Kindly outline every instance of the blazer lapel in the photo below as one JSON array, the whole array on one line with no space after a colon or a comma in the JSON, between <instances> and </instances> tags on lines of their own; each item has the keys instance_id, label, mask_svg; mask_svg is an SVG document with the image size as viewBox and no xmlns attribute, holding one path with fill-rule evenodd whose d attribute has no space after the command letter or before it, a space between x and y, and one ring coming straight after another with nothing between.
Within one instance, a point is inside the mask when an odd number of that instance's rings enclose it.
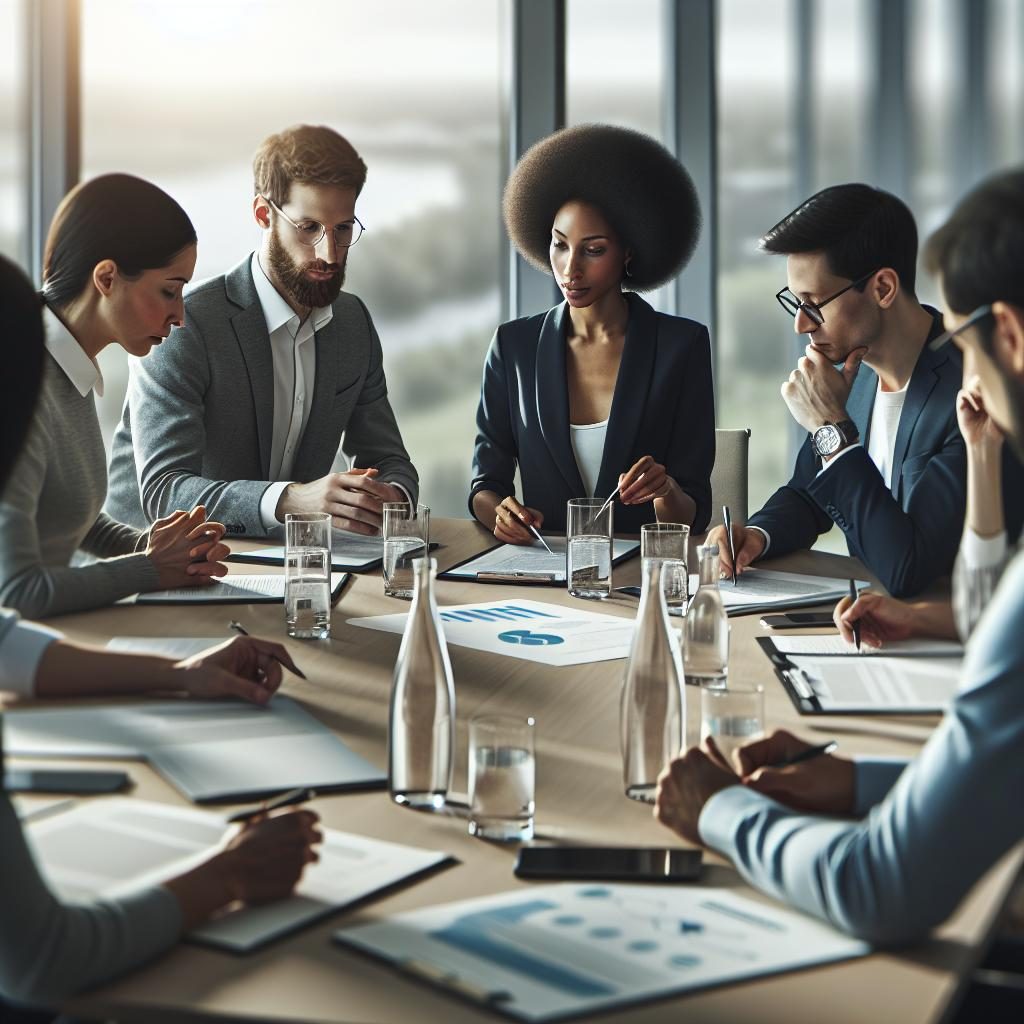
<instances>
[{"instance_id":1,"label":"blazer lapel","mask_svg":"<svg viewBox=\"0 0 1024 1024\"><path fill-rule=\"evenodd\" d=\"M636 294L627 294L629 315L623 352L615 385L601 465L597 483L597 497L604 498L617 487L619 475L626 472L634 462L635 444L646 409L646 399L651 389L651 380L657 352L658 334L657 316L652 307Z\"/></svg>"},{"instance_id":2,"label":"blazer lapel","mask_svg":"<svg viewBox=\"0 0 1024 1024\"><path fill-rule=\"evenodd\" d=\"M584 496L584 487L570 442L568 393L566 363L566 331L567 307L564 303L546 313L541 326L536 357L536 391L537 413L541 435L572 496Z\"/></svg>"},{"instance_id":3,"label":"blazer lapel","mask_svg":"<svg viewBox=\"0 0 1024 1024\"><path fill-rule=\"evenodd\" d=\"M915 426L930 396L940 379L939 368L948 360L950 347L946 346L936 353L931 350L929 342L942 331L942 319L936 319L912 374L898 427L893 456L892 477L892 491L894 495L898 494L902 467Z\"/></svg>"},{"instance_id":4,"label":"blazer lapel","mask_svg":"<svg viewBox=\"0 0 1024 1024\"><path fill-rule=\"evenodd\" d=\"M226 277L226 292L229 299L241 309L230 318L243 359L247 369L256 422L261 467L265 478L269 475L273 427L274 402L273 389L273 360L265 316L252 280L250 263L248 258L233 269Z\"/></svg>"}]
</instances>

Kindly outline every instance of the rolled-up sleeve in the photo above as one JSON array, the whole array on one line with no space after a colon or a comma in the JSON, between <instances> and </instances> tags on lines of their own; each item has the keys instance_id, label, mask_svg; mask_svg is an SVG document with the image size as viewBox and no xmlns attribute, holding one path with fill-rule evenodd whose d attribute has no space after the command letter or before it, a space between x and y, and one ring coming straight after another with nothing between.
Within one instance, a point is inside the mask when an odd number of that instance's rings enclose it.
<instances>
[{"instance_id":1,"label":"rolled-up sleeve","mask_svg":"<svg viewBox=\"0 0 1024 1024\"><path fill-rule=\"evenodd\" d=\"M35 678L39 663L45 651L53 642L62 638L62 633L39 624L20 621L16 612L0 608L0 691L12 692L21 696L32 696L34 692Z\"/></svg>"}]
</instances>

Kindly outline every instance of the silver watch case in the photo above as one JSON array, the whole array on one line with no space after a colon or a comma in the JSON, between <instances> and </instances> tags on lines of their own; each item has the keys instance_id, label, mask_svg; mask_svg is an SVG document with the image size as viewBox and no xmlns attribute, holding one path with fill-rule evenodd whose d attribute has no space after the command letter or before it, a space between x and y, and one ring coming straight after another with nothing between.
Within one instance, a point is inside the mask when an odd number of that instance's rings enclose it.
<instances>
[{"instance_id":1,"label":"silver watch case","mask_svg":"<svg viewBox=\"0 0 1024 1024\"><path fill-rule=\"evenodd\" d=\"M816 429L812 436L812 443L817 454L822 458L826 458L838 452L847 444L847 438L836 424L828 423Z\"/></svg>"}]
</instances>

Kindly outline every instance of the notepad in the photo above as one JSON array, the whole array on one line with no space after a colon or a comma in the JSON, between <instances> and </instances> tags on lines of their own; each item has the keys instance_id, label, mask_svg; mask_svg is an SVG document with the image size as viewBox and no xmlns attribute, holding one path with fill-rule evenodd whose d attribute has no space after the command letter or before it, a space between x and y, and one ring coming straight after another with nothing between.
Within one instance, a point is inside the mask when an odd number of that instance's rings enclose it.
<instances>
[{"instance_id":1,"label":"notepad","mask_svg":"<svg viewBox=\"0 0 1024 1024\"><path fill-rule=\"evenodd\" d=\"M303 786L322 791L378 788L386 784L386 774L355 753L297 702L278 693L266 708L235 701L147 701L113 705L13 709L3 715L5 750L10 756L80 758L144 759L190 800L199 803L251 799Z\"/></svg>"},{"instance_id":2,"label":"notepad","mask_svg":"<svg viewBox=\"0 0 1024 1024\"><path fill-rule=\"evenodd\" d=\"M62 897L69 900L86 900L165 881L207 860L229 829L222 815L137 800L116 798L77 805L74 809L31 825L26 832L44 876ZM188 939L237 953L248 952L342 908L352 905L450 862L448 854L324 829L324 843L319 847L320 863L308 866L294 896L271 904L234 909L189 932Z\"/></svg>"},{"instance_id":3,"label":"notepad","mask_svg":"<svg viewBox=\"0 0 1024 1024\"><path fill-rule=\"evenodd\" d=\"M169 589L134 595L117 603L134 604L198 604L267 603L283 602L285 590L285 577L283 573L266 573L262 574L230 574L212 585ZM347 577L347 573L331 572L332 599L337 597Z\"/></svg>"},{"instance_id":4,"label":"notepad","mask_svg":"<svg viewBox=\"0 0 1024 1024\"><path fill-rule=\"evenodd\" d=\"M719 588L727 613L736 615L771 610L804 607L835 602L849 594L849 581L845 579L814 576L803 574L761 569L748 569L738 577L736 586L728 579L720 581ZM691 595L696 593L699 583L699 576L691 574L689 582ZM870 587L868 581L855 581L858 591Z\"/></svg>"},{"instance_id":5,"label":"notepad","mask_svg":"<svg viewBox=\"0 0 1024 1024\"><path fill-rule=\"evenodd\" d=\"M961 659L955 656L925 657L888 657L883 654L852 656L783 654L775 647L774 638L758 637L758 644L770 659L777 675L797 709L803 714L856 714L861 715L940 714L957 693L961 674Z\"/></svg>"},{"instance_id":6,"label":"notepad","mask_svg":"<svg viewBox=\"0 0 1024 1024\"><path fill-rule=\"evenodd\" d=\"M963 658L964 646L954 641L929 639L889 641L881 648L874 648L862 643L860 651L837 634L793 635L767 637L780 653L790 655L836 656L845 657L946 657Z\"/></svg>"},{"instance_id":7,"label":"notepad","mask_svg":"<svg viewBox=\"0 0 1024 1024\"><path fill-rule=\"evenodd\" d=\"M734 982L868 954L870 947L800 913L742 896L727 888L622 884L533 885L497 895L420 909L334 932L335 940L379 958L408 973L460 997L524 1021L549 1021L572 1015L592 1019L602 1011L704 987Z\"/></svg>"},{"instance_id":8,"label":"notepad","mask_svg":"<svg viewBox=\"0 0 1024 1024\"><path fill-rule=\"evenodd\" d=\"M504 582L561 586L566 583L566 537L544 537L552 551L548 552L539 541L522 545L499 544L439 574L439 579L470 580L477 582ZM616 539L612 541L612 564L617 565L638 553L640 549L639 541Z\"/></svg>"}]
</instances>

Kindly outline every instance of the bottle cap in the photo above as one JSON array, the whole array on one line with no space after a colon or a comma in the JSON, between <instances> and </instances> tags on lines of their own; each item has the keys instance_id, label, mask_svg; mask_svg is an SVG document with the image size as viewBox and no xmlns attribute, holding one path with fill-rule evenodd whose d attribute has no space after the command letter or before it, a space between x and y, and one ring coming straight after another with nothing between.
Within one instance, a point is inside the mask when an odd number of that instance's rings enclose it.
<instances>
[{"instance_id":1,"label":"bottle cap","mask_svg":"<svg viewBox=\"0 0 1024 1024\"><path fill-rule=\"evenodd\" d=\"M712 544L702 545L698 546L697 552L699 560L706 555L713 555L717 557L719 554L719 545L714 543Z\"/></svg>"}]
</instances>

